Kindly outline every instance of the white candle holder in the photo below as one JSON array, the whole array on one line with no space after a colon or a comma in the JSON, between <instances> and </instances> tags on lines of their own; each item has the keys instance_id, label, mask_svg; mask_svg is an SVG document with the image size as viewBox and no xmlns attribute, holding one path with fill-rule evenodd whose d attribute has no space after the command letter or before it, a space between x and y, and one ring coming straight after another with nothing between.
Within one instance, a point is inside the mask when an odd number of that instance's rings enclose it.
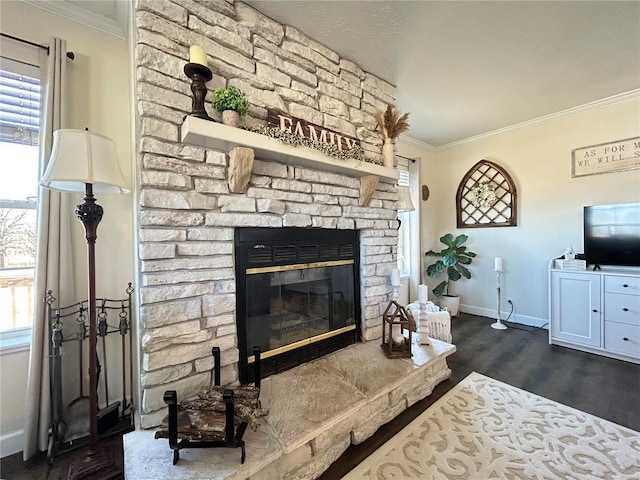
<instances>
[{"instance_id":1,"label":"white candle holder","mask_svg":"<svg viewBox=\"0 0 640 480\"><path fill-rule=\"evenodd\" d=\"M399 287L394 285L392 285L391 301L392 300L397 302L399 298Z\"/></svg>"},{"instance_id":2,"label":"white candle holder","mask_svg":"<svg viewBox=\"0 0 640 480\"><path fill-rule=\"evenodd\" d=\"M419 345L430 345L430 339L428 335L427 326L427 322L428 316L427 318L426 302L424 303L419 303L420 307L420 311L419 315L418 324L419 335L416 336L419 338Z\"/></svg>"},{"instance_id":3,"label":"white candle holder","mask_svg":"<svg viewBox=\"0 0 640 480\"><path fill-rule=\"evenodd\" d=\"M494 272L496 276L497 300L496 322L492 323L491 327L498 330L506 330L507 326L501 323L500 313L501 299L500 300L501 294L501 275L503 271L502 269L495 269Z\"/></svg>"},{"instance_id":4,"label":"white candle holder","mask_svg":"<svg viewBox=\"0 0 640 480\"><path fill-rule=\"evenodd\" d=\"M399 298L399 286L397 285L392 285L392 289L391 298L392 301L398 302ZM399 325L394 325L392 328L392 337L393 339L398 338L402 335L401 333L401 329Z\"/></svg>"}]
</instances>

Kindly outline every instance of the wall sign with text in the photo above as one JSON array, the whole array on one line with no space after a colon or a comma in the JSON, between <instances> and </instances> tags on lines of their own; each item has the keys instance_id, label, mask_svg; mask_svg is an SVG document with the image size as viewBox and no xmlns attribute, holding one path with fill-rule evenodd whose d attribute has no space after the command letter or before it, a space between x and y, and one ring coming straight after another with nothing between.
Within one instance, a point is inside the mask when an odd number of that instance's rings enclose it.
<instances>
[{"instance_id":1,"label":"wall sign with text","mask_svg":"<svg viewBox=\"0 0 640 480\"><path fill-rule=\"evenodd\" d=\"M298 118L283 115L275 111L268 110L268 127L274 127L291 132L301 137L308 138L321 142L331 144L335 144L339 150L349 150L356 146L360 145L360 141L353 137L348 136Z\"/></svg>"},{"instance_id":2,"label":"wall sign with text","mask_svg":"<svg viewBox=\"0 0 640 480\"><path fill-rule=\"evenodd\" d=\"M575 177L640 169L640 137L636 137L627 139L595 145L573 149L572 152L572 177Z\"/></svg>"}]
</instances>

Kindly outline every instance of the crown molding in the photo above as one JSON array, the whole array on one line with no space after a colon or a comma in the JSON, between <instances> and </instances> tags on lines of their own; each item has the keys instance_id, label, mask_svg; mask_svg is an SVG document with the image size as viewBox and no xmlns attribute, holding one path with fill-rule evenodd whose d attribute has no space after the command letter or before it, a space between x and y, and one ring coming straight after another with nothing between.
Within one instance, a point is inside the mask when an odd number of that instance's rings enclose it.
<instances>
[{"instance_id":1,"label":"crown molding","mask_svg":"<svg viewBox=\"0 0 640 480\"><path fill-rule=\"evenodd\" d=\"M626 101L636 99L640 99L640 89L635 89L630 91L621 93L579 106L557 112L530 120L522 122L506 127L460 140L436 147L435 150L440 151L452 147L497 135L542 123L566 116L582 112L594 110Z\"/></svg>"},{"instance_id":2,"label":"crown molding","mask_svg":"<svg viewBox=\"0 0 640 480\"><path fill-rule=\"evenodd\" d=\"M129 17L130 3L124 0L114 0L117 12L117 19L113 19L93 12L75 4L65 1L18 0L22 3L54 15L60 16L64 18L111 35L126 40L127 36L127 22Z\"/></svg>"},{"instance_id":3,"label":"crown molding","mask_svg":"<svg viewBox=\"0 0 640 480\"><path fill-rule=\"evenodd\" d=\"M399 140L407 144L411 144L422 148L432 152L437 150L437 147L427 143L419 140L409 135L402 134L399 136Z\"/></svg>"}]
</instances>

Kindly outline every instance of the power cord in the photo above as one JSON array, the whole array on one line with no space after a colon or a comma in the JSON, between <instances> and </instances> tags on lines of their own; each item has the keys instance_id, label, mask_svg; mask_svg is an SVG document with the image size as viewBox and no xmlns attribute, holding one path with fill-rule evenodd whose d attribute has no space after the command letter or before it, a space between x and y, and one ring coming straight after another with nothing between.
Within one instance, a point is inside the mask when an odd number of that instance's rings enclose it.
<instances>
[{"instance_id":1,"label":"power cord","mask_svg":"<svg viewBox=\"0 0 640 480\"><path fill-rule=\"evenodd\" d=\"M506 302L511 306L511 310L507 317L503 322L509 322L509 328L512 328L530 332L545 329L544 327L548 325L548 322L539 327L533 326L529 326L529 328L524 328L515 325L520 325L509 321L514 311L514 304L510 299Z\"/></svg>"},{"instance_id":2,"label":"power cord","mask_svg":"<svg viewBox=\"0 0 640 480\"><path fill-rule=\"evenodd\" d=\"M508 315L506 319L504 320L505 322L509 320L511 317L514 311L514 306L513 302L509 299L508 298L507 303L511 306L511 310Z\"/></svg>"}]
</instances>

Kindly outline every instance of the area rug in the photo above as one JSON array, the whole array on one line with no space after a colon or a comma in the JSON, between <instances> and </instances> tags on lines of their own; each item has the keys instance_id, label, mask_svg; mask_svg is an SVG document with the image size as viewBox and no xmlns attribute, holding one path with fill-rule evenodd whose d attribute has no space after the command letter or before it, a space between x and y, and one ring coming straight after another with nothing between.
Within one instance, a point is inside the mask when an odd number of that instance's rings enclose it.
<instances>
[{"instance_id":1,"label":"area rug","mask_svg":"<svg viewBox=\"0 0 640 480\"><path fill-rule=\"evenodd\" d=\"M342 480L383 479L466 479L477 480L500 479L608 479L640 479L640 433L586 413L530 393L474 372L469 375L411 423L345 476Z\"/></svg>"}]
</instances>

